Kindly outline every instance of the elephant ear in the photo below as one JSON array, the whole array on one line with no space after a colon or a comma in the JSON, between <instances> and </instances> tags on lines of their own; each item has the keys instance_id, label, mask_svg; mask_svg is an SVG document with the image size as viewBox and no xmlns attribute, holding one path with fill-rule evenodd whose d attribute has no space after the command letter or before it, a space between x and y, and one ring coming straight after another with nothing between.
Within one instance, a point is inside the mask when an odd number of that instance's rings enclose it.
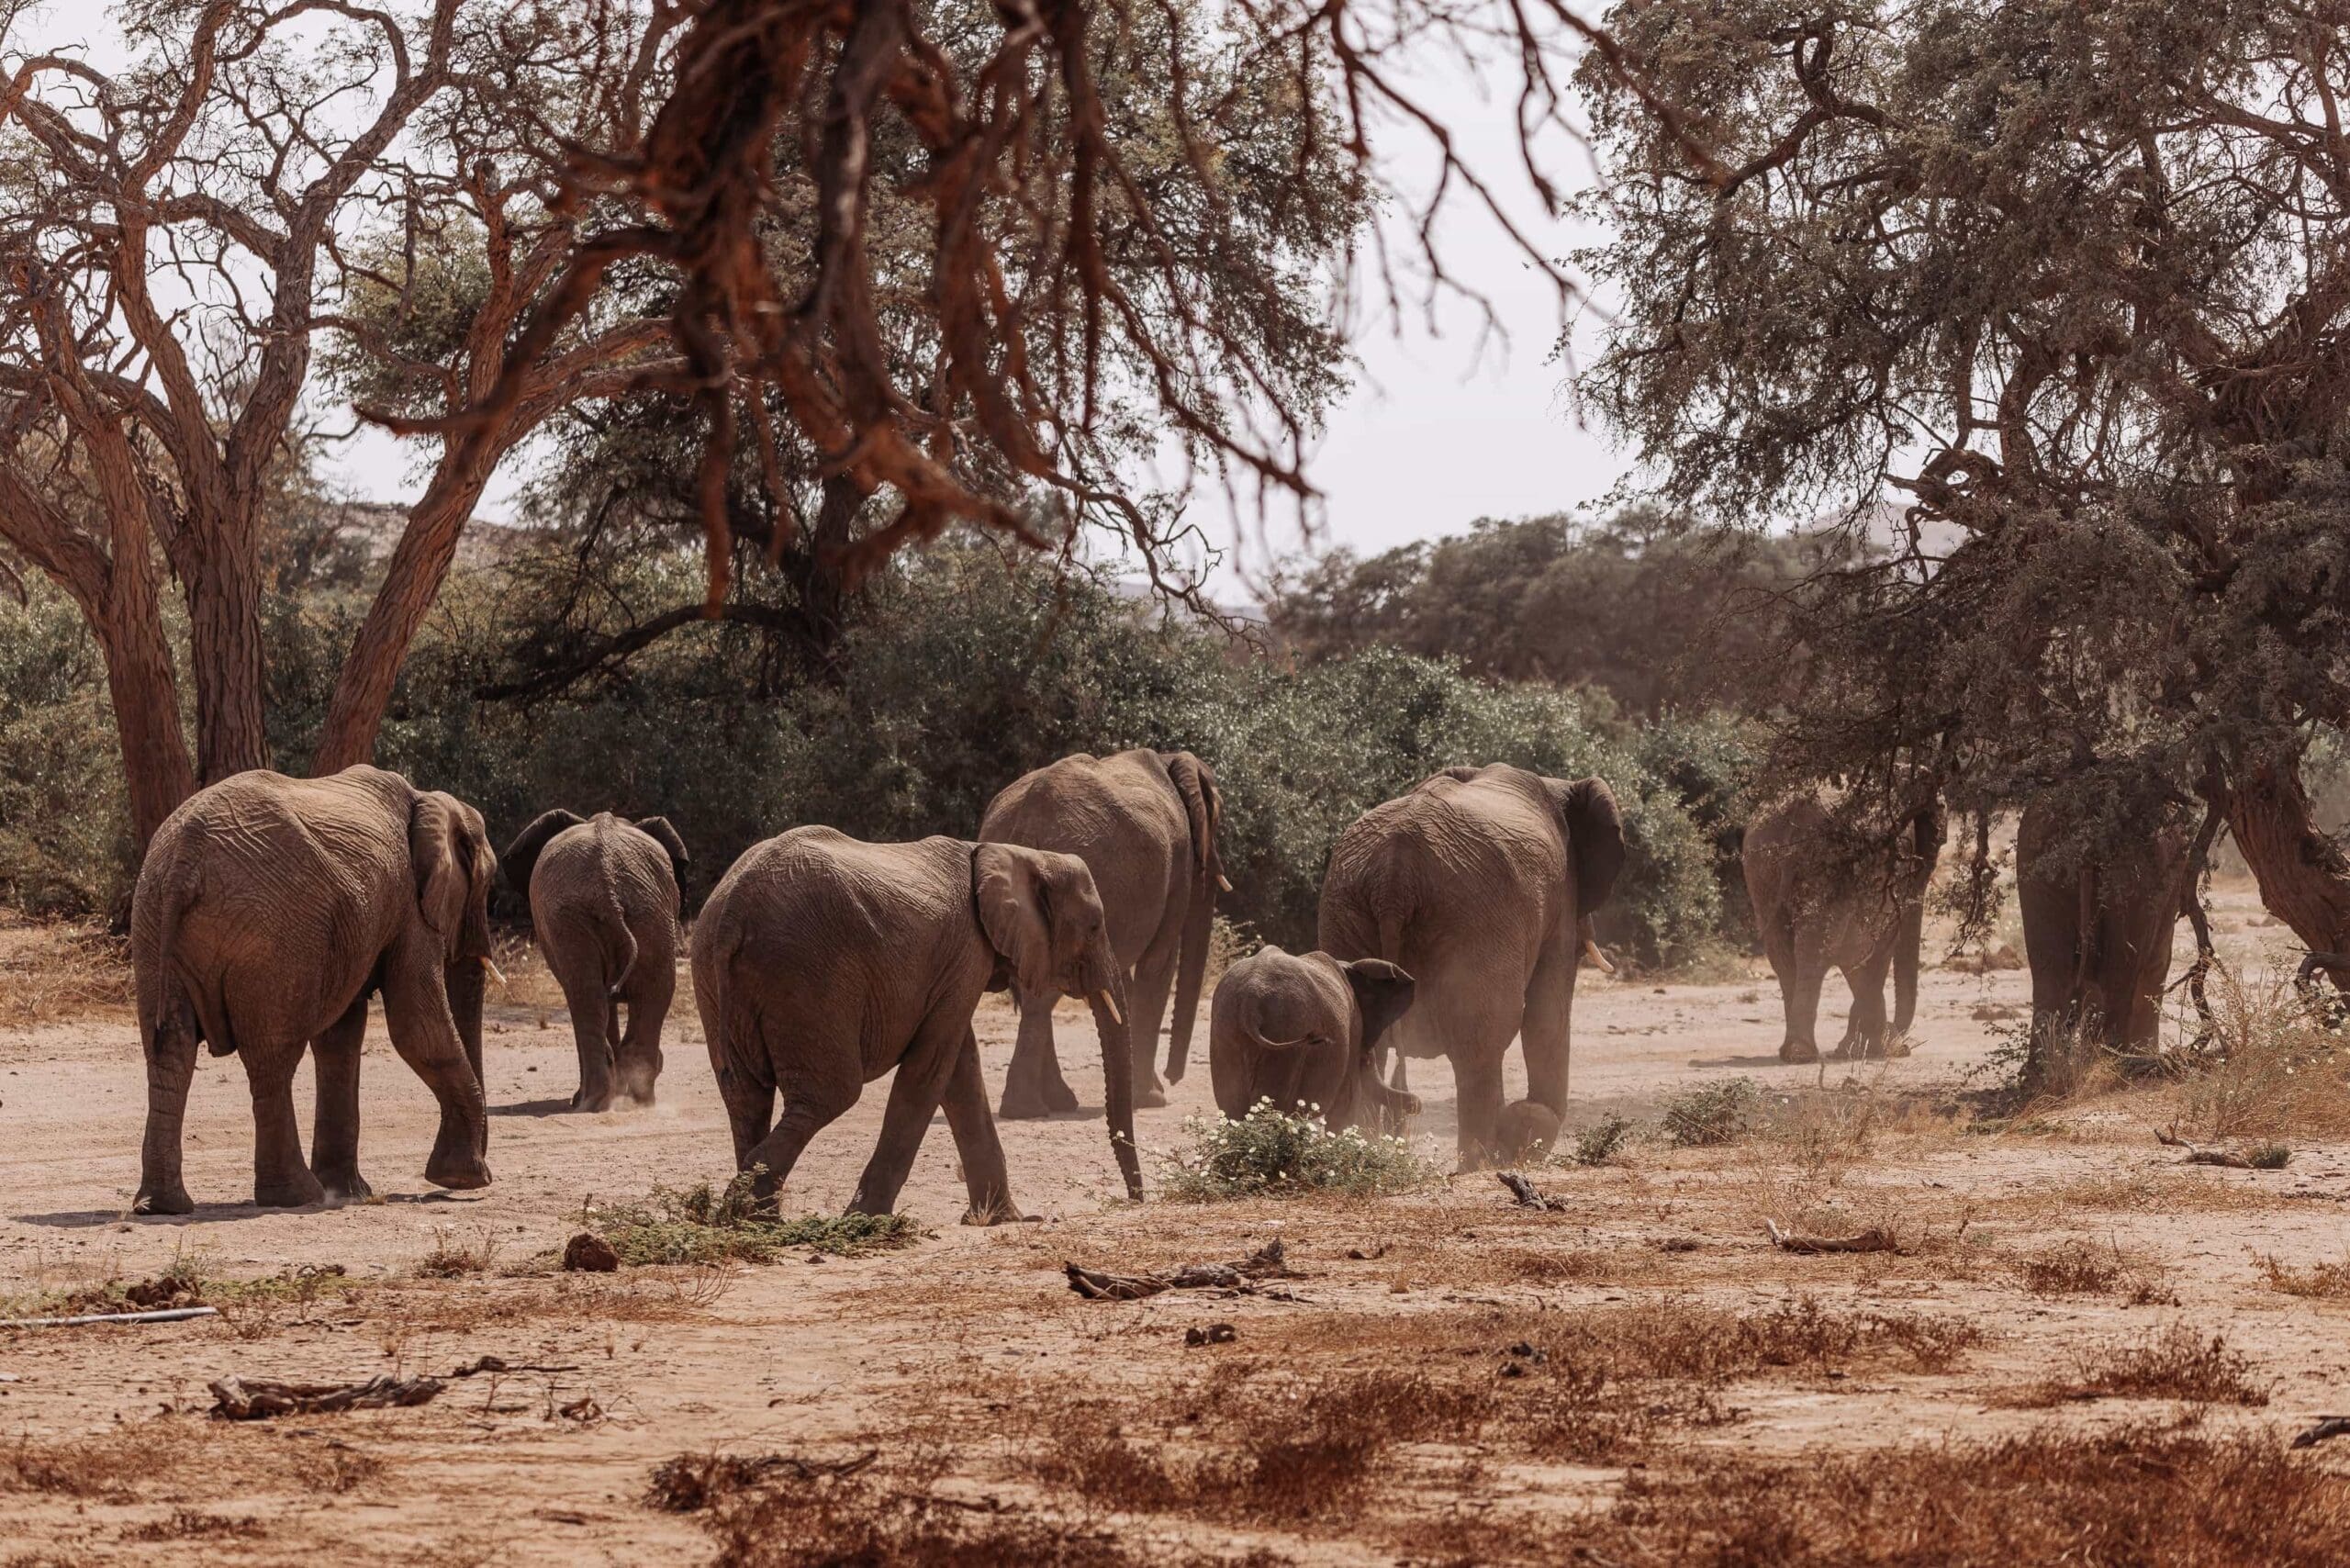
<instances>
[{"instance_id":1,"label":"elephant ear","mask_svg":"<svg viewBox=\"0 0 2350 1568\"><path fill-rule=\"evenodd\" d=\"M507 882L513 891L527 901L534 868L548 841L571 827L582 824L587 820L568 810L557 808L544 812L532 822L511 841L500 859Z\"/></svg>"},{"instance_id":2,"label":"elephant ear","mask_svg":"<svg viewBox=\"0 0 2350 1568\"><path fill-rule=\"evenodd\" d=\"M1361 1049L1369 1053L1382 1035L1410 1007L1416 992L1415 978L1395 964L1378 958L1363 958L1340 965L1355 996L1362 1022Z\"/></svg>"},{"instance_id":3,"label":"elephant ear","mask_svg":"<svg viewBox=\"0 0 2350 1568\"><path fill-rule=\"evenodd\" d=\"M1013 846L983 843L975 847L973 857L973 897L982 931L1002 961L996 973L1024 994L1047 994L1058 990L1054 973L1047 878L1035 852Z\"/></svg>"},{"instance_id":4,"label":"elephant ear","mask_svg":"<svg viewBox=\"0 0 2350 1568\"><path fill-rule=\"evenodd\" d=\"M420 913L428 929L440 937L447 958L486 956L489 950L487 908L488 894L497 875L497 860L488 845L486 829L478 813L448 793L420 792L410 805L409 848Z\"/></svg>"},{"instance_id":5,"label":"elephant ear","mask_svg":"<svg viewBox=\"0 0 2350 1568\"><path fill-rule=\"evenodd\" d=\"M1615 796L1603 779L1594 777L1574 780L1546 780L1567 830L1576 886L1578 917L1606 903L1625 862L1626 849L1621 815Z\"/></svg>"},{"instance_id":6,"label":"elephant ear","mask_svg":"<svg viewBox=\"0 0 2350 1568\"><path fill-rule=\"evenodd\" d=\"M1217 838L1221 819L1221 798L1212 769L1190 751L1163 752L1158 755L1169 778L1184 802L1191 833L1195 876L1203 882L1220 876L1220 858L1217 852Z\"/></svg>"},{"instance_id":7,"label":"elephant ear","mask_svg":"<svg viewBox=\"0 0 2350 1568\"><path fill-rule=\"evenodd\" d=\"M681 836L666 817L653 816L635 821L635 826L662 846L670 859L674 879L678 885L680 909L682 913L686 875L691 863L690 857Z\"/></svg>"}]
</instances>

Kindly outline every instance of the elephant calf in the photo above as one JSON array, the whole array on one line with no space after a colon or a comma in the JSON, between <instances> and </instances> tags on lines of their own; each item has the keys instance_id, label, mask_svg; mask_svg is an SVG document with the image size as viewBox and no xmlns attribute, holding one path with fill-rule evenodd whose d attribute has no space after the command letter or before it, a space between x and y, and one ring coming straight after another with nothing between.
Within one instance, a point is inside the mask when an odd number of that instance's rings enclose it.
<instances>
[{"instance_id":1,"label":"elephant calf","mask_svg":"<svg viewBox=\"0 0 2350 1568\"><path fill-rule=\"evenodd\" d=\"M1237 1121L1267 1099L1284 1113L1304 1108L1336 1130L1353 1126L1383 1126L1385 1118L1417 1113L1417 1099L1381 1083L1371 1054L1380 1036L1411 1003L1416 985L1411 976L1394 965L1373 958L1344 963L1321 951L1296 956L1270 946L1229 967L1214 990L1210 1014L1210 1069L1215 1101L1225 1115Z\"/></svg>"},{"instance_id":2,"label":"elephant calf","mask_svg":"<svg viewBox=\"0 0 2350 1568\"><path fill-rule=\"evenodd\" d=\"M1130 1197L1142 1197L1121 972L1110 947L1102 904L1085 863L1072 856L937 837L904 844L864 844L826 827L801 827L751 847L727 871L697 921L690 947L696 996L711 1058L733 1130L738 1170L755 1171L755 1195L769 1200L815 1133L856 1103L865 1084L895 1070L879 1139L849 1206L852 1213L890 1213L933 1114L943 1105L961 1160L974 1224L1015 1219L1004 1159L986 1102L972 1018L982 991L1017 986L1024 995L1080 995L1091 1002L1102 1049L1112 1144ZM778 1090L784 1110L769 1127Z\"/></svg>"},{"instance_id":3,"label":"elephant calf","mask_svg":"<svg viewBox=\"0 0 2350 1568\"><path fill-rule=\"evenodd\" d=\"M2100 824L2082 802L2051 793L2031 801L2020 816L2016 846L2017 889L2033 991L2033 1070L2036 1076L2058 1066L2045 1057L2075 1031L2113 1052L2149 1053L2157 1042L2177 922L2195 892L2194 825L2189 812L2173 803L2128 813L2128 830L2099 842Z\"/></svg>"},{"instance_id":4,"label":"elephant calf","mask_svg":"<svg viewBox=\"0 0 2350 1568\"><path fill-rule=\"evenodd\" d=\"M690 859L680 837L665 817L648 817L631 824L605 812L590 821L561 808L544 812L521 831L504 854L503 866L510 885L528 895L536 941L565 995L579 1058L579 1082L571 1103L575 1110L603 1111L619 1092L640 1104L651 1104L662 1063L661 1033L674 993L681 881ZM626 1032L621 1030L621 1004L628 1008Z\"/></svg>"},{"instance_id":5,"label":"elephant calf","mask_svg":"<svg viewBox=\"0 0 2350 1568\"><path fill-rule=\"evenodd\" d=\"M370 994L381 992L391 1044L440 1101L441 1128L424 1174L449 1189L476 1189L490 1182L480 1070L483 972L488 955L487 899L497 871L479 812L447 794L419 790L398 774L358 765L325 778L299 779L259 770L234 775L191 796L157 829L134 890L131 944L148 1082L148 1114L135 1213L187 1214L194 1204L182 1182L182 1126L199 1043L241 1060L249 1079L255 1126L253 1202L281 1207L370 1194L357 1166L359 1064ZM311 1164L305 1168L290 1087L306 1045L314 1052L317 1105Z\"/></svg>"}]
</instances>

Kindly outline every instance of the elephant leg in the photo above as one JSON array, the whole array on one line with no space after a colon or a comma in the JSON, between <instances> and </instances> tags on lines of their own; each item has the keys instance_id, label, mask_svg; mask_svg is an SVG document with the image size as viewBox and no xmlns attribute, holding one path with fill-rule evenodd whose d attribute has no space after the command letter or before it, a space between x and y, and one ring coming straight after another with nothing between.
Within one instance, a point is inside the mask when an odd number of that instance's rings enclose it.
<instances>
[{"instance_id":1,"label":"elephant leg","mask_svg":"<svg viewBox=\"0 0 2350 1568\"><path fill-rule=\"evenodd\" d=\"M185 1105L193 1077L199 1044L191 1018L174 1011L157 1025L148 1045L148 1109L141 1152L141 1178L133 1204L133 1212L141 1215L184 1215L193 1212L194 1204L184 1184L182 1137Z\"/></svg>"},{"instance_id":2,"label":"elephant leg","mask_svg":"<svg viewBox=\"0 0 2350 1568\"><path fill-rule=\"evenodd\" d=\"M1818 1003L1829 963L1820 938L1797 931L1789 934L1785 941L1786 961L1784 969L1774 958L1774 969L1779 973L1786 1026L1779 1054L1783 1062L1809 1063L1819 1060L1816 1032Z\"/></svg>"},{"instance_id":3,"label":"elephant leg","mask_svg":"<svg viewBox=\"0 0 2350 1568\"><path fill-rule=\"evenodd\" d=\"M1451 1058L1456 1081L1459 1161L1461 1171L1483 1169L1495 1151L1503 1101L1503 1051L1499 1048L1455 1052Z\"/></svg>"},{"instance_id":4,"label":"elephant leg","mask_svg":"<svg viewBox=\"0 0 2350 1568\"><path fill-rule=\"evenodd\" d=\"M1036 1119L1077 1109L1078 1099L1066 1082L1057 1059L1052 1020L1054 999L1049 993L1034 996L1015 993L1019 1025L1013 1061L1009 1070L999 1113L1006 1119Z\"/></svg>"},{"instance_id":5,"label":"elephant leg","mask_svg":"<svg viewBox=\"0 0 2350 1568\"><path fill-rule=\"evenodd\" d=\"M754 1153L769 1137L774 1118L775 1088L772 1082L755 1081L748 1074L731 1069L722 1069L717 1073L720 1094L725 1107L732 1133L737 1170L751 1169Z\"/></svg>"},{"instance_id":6,"label":"elephant leg","mask_svg":"<svg viewBox=\"0 0 2350 1568\"><path fill-rule=\"evenodd\" d=\"M970 1204L964 1224L989 1225L1019 1221L1024 1217L1010 1197L1005 1155L988 1108L976 1037L967 1027L941 1099L964 1173Z\"/></svg>"},{"instance_id":7,"label":"elephant leg","mask_svg":"<svg viewBox=\"0 0 2350 1568\"><path fill-rule=\"evenodd\" d=\"M368 1012L368 1000L363 993L338 1020L312 1040L312 1052L316 1086L311 1169L330 1203L364 1199L374 1195L356 1165L360 1116L359 1091L362 1048Z\"/></svg>"},{"instance_id":8,"label":"elephant leg","mask_svg":"<svg viewBox=\"0 0 2350 1568\"><path fill-rule=\"evenodd\" d=\"M1158 1083L1156 1062L1157 1044L1165 1025L1181 948L1181 923L1170 917L1136 962L1129 989L1130 1025L1136 1067L1135 1080L1138 1095ZM1182 1074L1170 1053L1167 1066L1167 1081L1179 1081Z\"/></svg>"},{"instance_id":9,"label":"elephant leg","mask_svg":"<svg viewBox=\"0 0 2350 1568\"><path fill-rule=\"evenodd\" d=\"M486 1155L487 1124L483 1091L450 1014L439 956L422 941L404 940L387 956L382 990L387 1034L401 1058L432 1092L441 1109L441 1126L424 1171L427 1181L452 1190L475 1190L487 1185L492 1179Z\"/></svg>"},{"instance_id":10,"label":"elephant leg","mask_svg":"<svg viewBox=\"0 0 2350 1568\"><path fill-rule=\"evenodd\" d=\"M573 1029L578 1070L578 1085L570 1102L573 1109L596 1113L609 1109L613 1097L613 1041L617 1035L617 1007L609 996L601 965L592 951L585 956L567 954L560 964L552 964L564 993Z\"/></svg>"},{"instance_id":11,"label":"elephant leg","mask_svg":"<svg viewBox=\"0 0 2350 1568\"><path fill-rule=\"evenodd\" d=\"M933 1013L917 1030L913 1042L898 1064L877 1144L847 1207L850 1214L890 1214L933 1117L937 1111L960 1053L963 1036L970 1029L968 1021L952 1020Z\"/></svg>"},{"instance_id":12,"label":"elephant leg","mask_svg":"<svg viewBox=\"0 0 2350 1568\"><path fill-rule=\"evenodd\" d=\"M1519 1030L1528 1082L1528 1097L1561 1115L1565 1114L1570 1060L1570 1025L1573 983L1580 955L1575 946L1573 927L1569 928L1561 945L1553 946L1539 963L1528 987L1526 1005Z\"/></svg>"},{"instance_id":13,"label":"elephant leg","mask_svg":"<svg viewBox=\"0 0 2350 1568\"><path fill-rule=\"evenodd\" d=\"M1890 952L1874 954L1858 965L1845 967L1842 972L1852 995L1845 1036L1836 1054L1842 1059L1883 1058L1887 1053L1890 1029L1884 991L1890 971Z\"/></svg>"},{"instance_id":14,"label":"elephant leg","mask_svg":"<svg viewBox=\"0 0 2350 1568\"><path fill-rule=\"evenodd\" d=\"M776 1194L815 1135L852 1107L860 1095L853 1071L843 1079L810 1079L792 1081L783 1088L784 1107L772 1130L746 1149L740 1148L744 1128L737 1122L738 1170L755 1171L752 1192L760 1208L771 1210ZM846 1060L856 1062L855 1043L842 1047Z\"/></svg>"},{"instance_id":15,"label":"elephant leg","mask_svg":"<svg viewBox=\"0 0 2350 1568\"><path fill-rule=\"evenodd\" d=\"M263 1207L300 1207L322 1202L325 1190L302 1159L300 1133L294 1108L292 1083L302 1053L299 1047L281 1049L247 1046L239 1050L247 1072L254 1118L254 1204Z\"/></svg>"},{"instance_id":16,"label":"elephant leg","mask_svg":"<svg viewBox=\"0 0 2350 1568\"><path fill-rule=\"evenodd\" d=\"M663 1067L661 1038L666 1017L672 1002L675 985L674 968L657 964L633 984L628 1001L628 1022L615 1058L619 1091L639 1104L652 1104L655 1097L655 1085Z\"/></svg>"}]
</instances>

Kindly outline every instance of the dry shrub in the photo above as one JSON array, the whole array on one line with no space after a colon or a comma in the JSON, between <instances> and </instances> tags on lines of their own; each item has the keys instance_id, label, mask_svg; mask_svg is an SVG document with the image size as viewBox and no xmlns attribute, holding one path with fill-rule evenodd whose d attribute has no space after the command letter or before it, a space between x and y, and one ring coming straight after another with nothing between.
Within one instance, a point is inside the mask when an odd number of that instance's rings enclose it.
<instances>
[{"instance_id":1,"label":"dry shrub","mask_svg":"<svg viewBox=\"0 0 2350 1568\"><path fill-rule=\"evenodd\" d=\"M2184 1323L2174 1323L2142 1344L2109 1342L2091 1348L2079 1357L2072 1380L2052 1380L2026 1390L2011 1403L2020 1407L2042 1407L2073 1401L2104 1398L2166 1399L2255 1406L2268 1403L2270 1383L2255 1378L2254 1364L2215 1332L2207 1338Z\"/></svg>"},{"instance_id":2,"label":"dry shrub","mask_svg":"<svg viewBox=\"0 0 2350 1568\"><path fill-rule=\"evenodd\" d=\"M28 1493L120 1503L134 1501L141 1485L174 1484L199 1474L212 1486L228 1475L312 1492L346 1493L381 1472L381 1461L339 1441L226 1430L206 1420L164 1415L142 1421L125 1421L91 1436L38 1439L26 1434L0 1450L0 1493Z\"/></svg>"},{"instance_id":3,"label":"dry shrub","mask_svg":"<svg viewBox=\"0 0 2350 1568\"><path fill-rule=\"evenodd\" d=\"M2350 1299L2350 1255L2338 1261L2300 1267L2290 1266L2273 1255L2256 1255L2255 1260L2269 1288L2295 1296L2312 1299Z\"/></svg>"},{"instance_id":4,"label":"dry shrub","mask_svg":"<svg viewBox=\"0 0 2350 1568\"><path fill-rule=\"evenodd\" d=\"M2190 1140L2205 1142L2350 1137L2350 1041L2329 1025L2323 1001L2300 995L2285 980L2271 975L2264 983L2246 983L2226 970L2215 970L2210 989L2213 1017L2210 1041L2186 1059L2189 1063L2177 1091L2177 1126Z\"/></svg>"},{"instance_id":5,"label":"dry shrub","mask_svg":"<svg viewBox=\"0 0 2350 1568\"><path fill-rule=\"evenodd\" d=\"M2034 1296L2052 1297L2119 1294L2132 1305L2175 1305L2177 1300L2160 1269L2125 1260L2117 1244L2110 1243L2104 1253L2086 1246L2060 1242L2011 1260L2018 1282Z\"/></svg>"},{"instance_id":6,"label":"dry shrub","mask_svg":"<svg viewBox=\"0 0 2350 1568\"><path fill-rule=\"evenodd\" d=\"M259 1540L268 1533L263 1523L256 1518L228 1517L181 1506L163 1518L124 1529L121 1538L127 1541L152 1542L187 1540Z\"/></svg>"},{"instance_id":7,"label":"dry shrub","mask_svg":"<svg viewBox=\"0 0 2350 1568\"><path fill-rule=\"evenodd\" d=\"M1784 1462L1708 1451L1630 1474L1614 1508L1575 1523L1573 1544L1586 1562L1674 1563L1682 1568L1998 1568L2036 1562L2213 1568L2256 1562L2274 1568L2314 1568L2340 1561L2340 1543L2350 1537L2350 1478L2296 1462L2278 1443L2257 1437L2209 1438L2185 1429L2134 1427L2091 1434L2053 1429L1990 1443L1932 1443L1860 1453L1820 1451ZM1560 1560L1560 1525L1555 1514L1529 1514L1506 1522L1460 1514L1422 1527L1412 1542L1434 1561L1547 1564Z\"/></svg>"},{"instance_id":8,"label":"dry shrub","mask_svg":"<svg viewBox=\"0 0 2350 1568\"><path fill-rule=\"evenodd\" d=\"M69 925L0 925L0 1028L29 1028L93 1014L127 1014L134 1004L134 984L127 941L101 929Z\"/></svg>"},{"instance_id":9,"label":"dry shrub","mask_svg":"<svg viewBox=\"0 0 2350 1568\"><path fill-rule=\"evenodd\" d=\"M459 1278L488 1271L505 1243L486 1222L470 1240L460 1239L449 1226L434 1226L434 1245L414 1268L420 1277L443 1280Z\"/></svg>"}]
</instances>

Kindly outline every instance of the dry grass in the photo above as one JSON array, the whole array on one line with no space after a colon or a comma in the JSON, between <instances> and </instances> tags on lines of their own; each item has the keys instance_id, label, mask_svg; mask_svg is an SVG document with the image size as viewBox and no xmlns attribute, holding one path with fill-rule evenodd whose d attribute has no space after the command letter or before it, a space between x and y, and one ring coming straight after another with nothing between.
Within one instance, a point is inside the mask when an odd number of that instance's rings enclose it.
<instances>
[{"instance_id":1,"label":"dry grass","mask_svg":"<svg viewBox=\"0 0 2350 1568\"><path fill-rule=\"evenodd\" d=\"M27 1435L0 1449L0 1491L118 1503L135 1502L142 1492L196 1484L209 1497L233 1487L265 1486L341 1495L380 1474L385 1465L377 1457L332 1439L226 1430L204 1418L165 1416L121 1423L94 1435L38 1439Z\"/></svg>"},{"instance_id":2,"label":"dry grass","mask_svg":"<svg viewBox=\"0 0 2350 1568\"><path fill-rule=\"evenodd\" d=\"M2186 1075L2177 1089L2177 1130L2196 1143L2212 1143L2350 1137L2350 1041L2328 1027L2321 1003L2301 997L2283 977L2271 975L2257 982L2245 981L2228 970L2215 970L2210 987L2214 1037L2203 1055L2210 1060Z\"/></svg>"},{"instance_id":3,"label":"dry grass","mask_svg":"<svg viewBox=\"0 0 2350 1568\"><path fill-rule=\"evenodd\" d=\"M413 1268L418 1277L439 1280L452 1280L490 1271L505 1242L486 1221L468 1238L460 1238L452 1227L435 1225L433 1246Z\"/></svg>"},{"instance_id":4,"label":"dry grass","mask_svg":"<svg viewBox=\"0 0 2350 1568\"><path fill-rule=\"evenodd\" d=\"M2125 1258L2117 1244L2109 1242L2104 1251L2085 1243L2059 1242L2009 1260L2018 1282L2029 1294L2042 1297L2121 1295L2130 1305L2177 1305L2177 1299L2165 1272L2156 1266Z\"/></svg>"},{"instance_id":5,"label":"dry grass","mask_svg":"<svg viewBox=\"0 0 2350 1568\"><path fill-rule=\"evenodd\" d=\"M2338 1261L2299 1267L2288 1265L2273 1255L2255 1255L2255 1261L2270 1289L2306 1299L2350 1300L2350 1255Z\"/></svg>"},{"instance_id":6,"label":"dry grass","mask_svg":"<svg viewBox=\"0 0 2350 1568\"><path fill-rule=\"evenodd\" d=\"M126 1541L145 1542L196 1540L260 1540L267 1535L266 1528L259 1519L219 1515L181 1506L163 1518L124 1529L120 1538Z\"/></svg>"},{"instance_id":7,"label":"dry grass","mask_svg":"<svg viewBox=\"0 0 2350 1568\"><path fill-rule=\"evenodd\" d=\"M127 941L93 926L0 923L0 1028L29 1028L93 1015L129 1014L134 1004L133 979Z\"/></svg>"},{"instance_id":8,"label":"dry grass","mask_svg":"<svg viewBox=\"0 0 2350 1568\"><path fill-rule=\"evenodd\" d=\"M2312 1568L2339 1562L2341 1540L2350 1537L2350 1479L2297 1462L2273 1440L2246 1437L2213 1439L2183 1429L2136 1427L2087 1435L2053 1429L1996 1442L1925 1444L1865 1453L1819 1452L1784 1462L1711 1452L1631 1474L1614 1507L1574 1524L1577 1561L1676 1564L1693 1568L2000 1568L2028 1562L2221 1568L2256 1562L2277 1568ZM1472 1515L1461 1511L1419 1526L1410 1540L1416 1559L1435 1562L1544 1563L1561 1560L1556 1514Z\"/></svg>"},{"instance_id":9,"label":"dry grass","mask_svg":"<svg viewBox=\"0 0 2350 1568\"><path fill-rule=\"evenodd\" d=\"M2141 1344L2110 1342L2091 1348L2080 1356L2072 1379L2051 1380L2026 1389L2009 1402L2016 1407L2034 1408L2098 1398L2163 1399L2260 1407L2268 1402L2271 1381L2257 1377L2251 1360L2232 1349L2219 1333L2205 1337L2183 1323L2175 1323Z\"/></svg>"}]
</instances>

